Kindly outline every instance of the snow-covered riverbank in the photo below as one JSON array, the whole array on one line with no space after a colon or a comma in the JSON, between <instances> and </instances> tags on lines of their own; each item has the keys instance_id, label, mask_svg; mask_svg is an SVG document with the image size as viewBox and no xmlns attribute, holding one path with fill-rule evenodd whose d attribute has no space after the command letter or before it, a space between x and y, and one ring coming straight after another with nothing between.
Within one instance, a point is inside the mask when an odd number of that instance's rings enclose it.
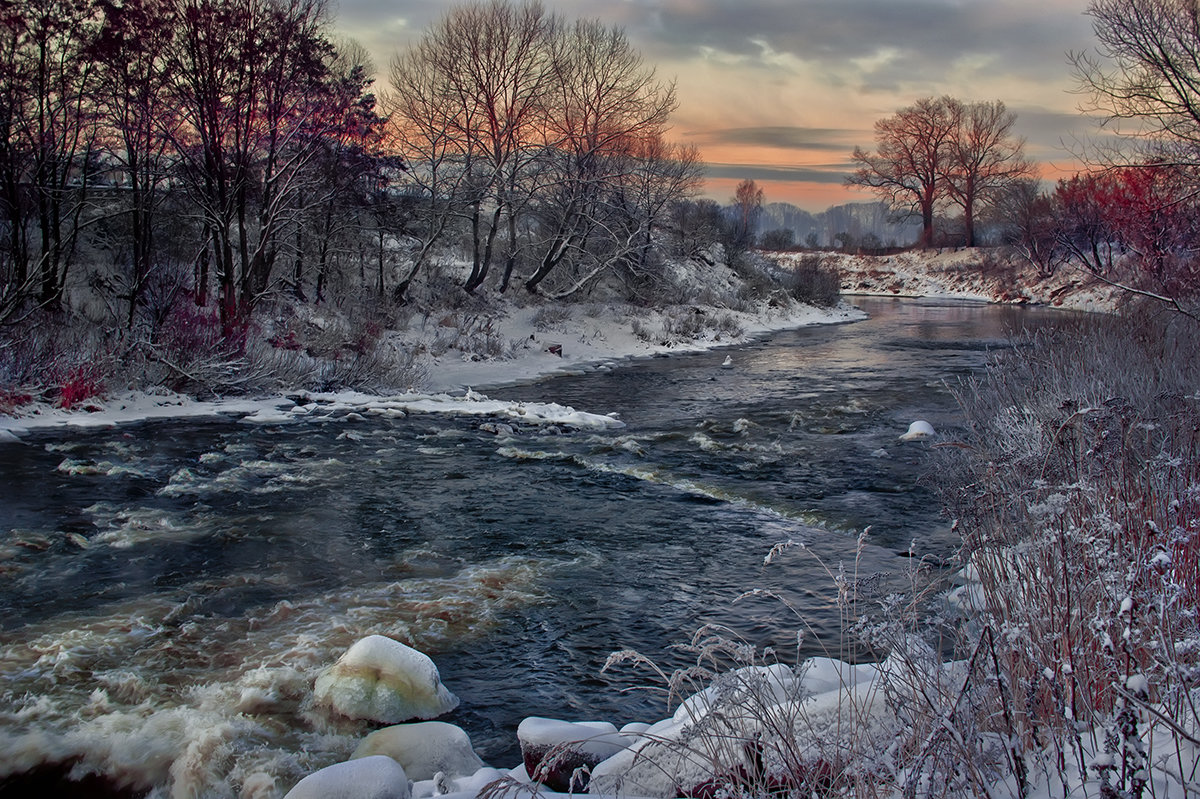
<instances>
[{"instance_id":1,"label":"snow-covered riverbank","mask_svg":"<svg viewBox=\"0 0 1200 799\"><path fill-rule=\"evenodd\" d=\"M244 417L248 421L283 421L314 412L335 413L400 411L417 406L424 412L521 416L526 421L565 424L581 423L583 411L548 404L540 407L480 402L487 399L479 393L490 387L527 382L558 373L607 369L626 359L695 351L735 345L766 332L815 324L843 323L863 319L865 314L846 302L831 310L796 304L786 308L765 307L758 314L694 307L658 310L608 308L608 315L592 315L568 309L548 323L538 307L514 307L491 322L505 339L522 342L505 357L487 358L453 349L421 360L422 384L402 394L374 397L357 392L329 393L289 392L267 397L199 400L164 389L119 392L89 399L67 410L49 402L31 402L16 409L15 415L0 415L0 441L16 441L28 430L57 426L99 427L124 424L143 420L224 415ZM728 317L740 333L712 331L684 339L659 335L675 319L689 314ZM408 341L409 346L430 350L418 332Z\"/></svg>"}]
</instances>

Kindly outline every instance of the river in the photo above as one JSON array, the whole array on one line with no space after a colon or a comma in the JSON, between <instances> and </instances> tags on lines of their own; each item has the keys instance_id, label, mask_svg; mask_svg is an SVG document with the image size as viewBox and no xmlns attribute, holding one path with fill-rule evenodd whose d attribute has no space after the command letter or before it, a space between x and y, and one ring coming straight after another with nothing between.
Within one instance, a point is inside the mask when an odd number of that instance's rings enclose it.
<instances>
[{"instance_id":1,"label":"river","mask_svg":"<svg viewBox=\"0 0 1200 799\"><path fill-rule=\"evenodd\" d=\"M882 594L902 585L916 558L944 561L956 550L950 526L924 483L931 443L898 441L912 420L926 419L949 441L960 419L947 386L980 370L989 349L1005 346L1009 330L1053 324L1064 316L1053 311L954 302L859 299L868 321L779 332L743 346L705 353L639 360L486 392L493 398L552 401L622 418L625 429L601 432L518 425L511 434L480 429L480 419L428 414L253 426L231 419L145 422L106 430L38 431L22 445L0 445L0 673L0 778L29 769L102 773L118 787L191 790L199 797L282 793L305 773L345 758L366 729L314 712L308 695L315 675L364 634L387 634L430 654L462 706L446 719L467 729L484 761L503 767L520 761L513 730L524 716L651 722L667 713L651 673L628 668L599 673L609 652L632 647L671 668L687 661L672 648L704 623L725 625L756 646L773 646L784 659L840 651L840 620L829 570L854 569L865 591ZM808 544L764 566L770 547L787 539ZM735 599L754 588L778 594Z\"/></svg>"}]
</instances>

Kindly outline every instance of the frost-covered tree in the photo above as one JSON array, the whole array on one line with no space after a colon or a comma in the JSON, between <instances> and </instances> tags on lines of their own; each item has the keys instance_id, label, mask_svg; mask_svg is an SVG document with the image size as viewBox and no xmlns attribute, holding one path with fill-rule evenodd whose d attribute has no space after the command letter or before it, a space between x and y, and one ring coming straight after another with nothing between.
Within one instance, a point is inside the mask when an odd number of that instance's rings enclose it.
<instances>
[{"instance_id":1,"label":"frost-covered tree","mask_svg":"<svg viewBox=\"0 0 1200 799\"><path fill-rule=\"evenodd\" d=\"M1033 173L1032 165L1023 157L1023 141L1013 133L1016 117L1001 101L965 103L949 96L922 99L875 124L877 148L873 154L856 147L852 157L859 166L846 183L872 189L897 210L907 210L919 216L922 223L921 246L931 246L936 211L946 204L957 205L963 212L965 245L975 246L975 222L983 206L996 200L1010 184Z\"/></svg>"},{"instance_id":2,"label":"frost-covered tree","mask_svg":"<svg viewBox=\"0 0 1200 799\"><path fill-rule=\"evenodd\" d=\"M921 217L922 224L920 246L927 247L932 244L935 207L946 191L943 182L950 158L947 148L955 134L955 101L948 97L922 99L875 124L876 150L873 154L856 147L851 158L859 166L847 180L847 184L872 189L895 208L911 210Z\"/></svg>"},{"instance_id":3,"label":"frost-covered tree","mask_svg":"<svg viewBox=\"0 0 1200 799\"><path fill-rule=\"evenodd\" d=\"M628 268L644 261L646 242L665 207L694 188L699 170L695 152L672 147L661 140L675 102L674 87L659 81L621 31L589 19L568 25L534 1L517 5L495 0L456 7L391 64L392 121L418 214L414 231L419 241L396 294L402 297L438 242L457 230L466 230L473 264L463 287L473 292L486 282L499 251L505 252L500 291L506 290L522 257L532 265L522 284L535 293L552 273L565 275L551 293L567 291L612 268Z\"/></svg>"}]
</instances>

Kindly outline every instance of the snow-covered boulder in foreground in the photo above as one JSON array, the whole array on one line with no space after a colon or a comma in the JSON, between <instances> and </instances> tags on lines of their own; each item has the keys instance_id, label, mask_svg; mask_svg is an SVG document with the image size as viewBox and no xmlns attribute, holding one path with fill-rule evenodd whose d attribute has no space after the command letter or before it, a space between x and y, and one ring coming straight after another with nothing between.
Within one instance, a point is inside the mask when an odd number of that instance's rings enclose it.
<instances>
[{"instance_id":1,"label":"snow-covered boulder in foreground","mask_svg":"<svg viewBox=\"0 0 1200 799\"><path fill-rule=\"evenodd\" d=\"M922 420L918 420L911 423L906 433L905 433L898 438L903 441L915 440L930 437L935 435L935 431L933 427L929 422Z\"/></svg>"},{"instance_id":2,"label":"snow-covered boulder in foreground","mask_svg":"<svg viewBox=\"0 0 1200 799\"><path fill-rule=\"evenodd\" d=\"M353 754L352 760L377 755L386 755L399 762L412 780L430 780L440 773L448 777L459 777L473 775L485 766L474 750L468 734L457 726L442 722L431 721L387 727L371 733L365 737Z\"/></svg>"},{"instance_id":3,"label":"snow-covered boulder in foreground","mask_svg":"<svg viewBox=\"0 0 1200 799\"><path fill-rule=\"evenodd\" d=\"M431 719L453 710L460 702L441 682L436 665L424 654L401 643L383 636L373 635L359 640L332 666L317 678L314 689L316 703L348 717L393 724L416 719Z\"/></svg>"},{"instance_id":4,"label":"snow-covered boulder in foreground","mask_svg":"<svg viewBox=\"0 0 1200 799\"><path fill-rule=\"evenodd\" d=\"M823 658L811 660L797 675L785 666L748 667L720 676L713 686L687 699L672 717L651 726L640 740L592 769L590 792L614 796L662 797L711 795L727 783L737 783L745 778L748 742L755 742L769 787L775 765L781 775L785 773L778 752L820 755L820 746L836 746L839 736L855 735L859 742L876 742L881 752L894 731L882 691L876 686L877 668L869 665L854 666Z\"/></svg>"},{"instance_id":5,"label":"snow-covered boulder in foreground","mask_svg":"<svg viewBox=\"0 0 1200 799\"><path fill-rule=\"evenodd\" d=\"M517 732L526 771L536 781L555 791L562 792L579 791L586 788L586 778L581 774L572 781L575 770L585 767L589 769L625 748L627 744L613 724L606 722L574 722L537 717L528 717L519 724Z\"/></svg>"},{"instance_id":6,"label":"snow-covered boulder in foreground","mask_svg":"<svg viewBox=\"0 0 1200 799\"><path fill-rule=\"evenodd\" d=\"M336 764L317 771L305 777L286 794L284 799L411 799L411 784L402 766L390 757L378 755Z\"/></svg>"}]
</instances>

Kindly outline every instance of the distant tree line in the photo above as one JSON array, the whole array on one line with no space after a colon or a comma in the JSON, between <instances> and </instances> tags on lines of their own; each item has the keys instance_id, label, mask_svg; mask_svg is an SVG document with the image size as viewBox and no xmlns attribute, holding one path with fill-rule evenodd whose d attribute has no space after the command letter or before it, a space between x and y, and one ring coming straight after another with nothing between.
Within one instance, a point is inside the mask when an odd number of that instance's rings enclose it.
<instances>
[{"instance_id":1,"label":"distant tree line","mask_svg":"<svg viewBox=\"0 0 1200 799\"><path fill-rule=\"evenodd\" d=\"M663 137L676 102L673 86L658 80L619 30L588 21L568 24L532 1L519 6L502 1L457 7L391 64L389 102L376 104L368 58L360 45L335 41L325 0L11 0L0 12L0 321L21 319L30 311L88 304L131 327L140 320L159 321L183 300L213 311L229 333L266 297L285 292L299 300L319 302L361 287L402 300L434 251L466 247L473 263L462 287L477 291L499 263L499 291L518 273L526 289L568 293L604 273L618 273L632 282L652 278L658 228L699 185L703 167L695 150L670 144Z\"/></svg>"}]
</instances>

